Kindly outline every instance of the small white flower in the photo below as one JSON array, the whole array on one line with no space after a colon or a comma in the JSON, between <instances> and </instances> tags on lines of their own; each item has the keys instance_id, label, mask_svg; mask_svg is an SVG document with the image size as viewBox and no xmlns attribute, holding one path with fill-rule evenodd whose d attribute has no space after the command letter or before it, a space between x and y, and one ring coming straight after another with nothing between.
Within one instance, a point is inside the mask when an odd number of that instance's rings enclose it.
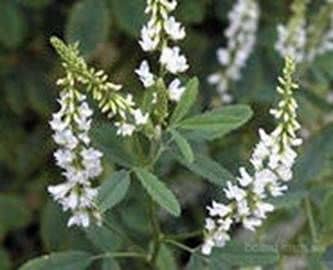
<instances>
[{"instance_id":1,"label":"small white flower","mask_svg":"<svg viewBox=\"0 0 333 270\"><path fill-rule=\"evenodd\" d=\"M172 101L179 102L182 96L185 91L185 87L181 86L181 81L178 79L174 79L170 84L168 88L169 98Z\"/></svg>"},{"instance_id":2,"label":"small white flower","mask_svg":"<svg viewBox=\"0 0 333 270\"><path fill-rule=\"evenodd\" d=\"M248 173L244 167L241 167L239 170L241 177L238 178L238 181L242 187L246 187L251 183L253 182L253 179Z\"/></svg>"},{"instance_id":3,"label":"small white flower","mask_svg":"<svg viewBox=\"0 0 333 270\"><path fill-rule=\"evenodd\" d=\"M211 218L206 218L205 221L205 229L208 229L206 230L211 231L215 229L216 227L215 221Z\"/></svg>"},{"instance_id":4,"label":"small white flower","mask_svg":"<svg viewBox=\"0 0 333 270\"><path fill-rule=\"evenodd\" d=\"M174 40L180 40L184 38L185 36L185 28L181 26L182 25L178 22L176 20L173 16L170 16L164 23L164 28L167 34Z\"/></svg>"},{"instance_id":5,"label":"small white flower","mask_svg":"<svg viewBox=\"0 0 333 270\"><path fill-rule=\"evenodd\" d=\"M115 125L117 128L118 126L117 135L126 136L132 136L136 128L135 125L129 124L130 123L120 122L116 122Z\"/></svg>"},{"instance_id":6,"label":"small white flower","mask_svg":"<svg viewBox=\"0 0 333 270\"><path fill-rule=\"evenodd\" d=\"M258 227L262 225L262 220L257 218L244 218L242 221L242 223L245 229L247 229L251 231L255 231L256 229L256 227Z\"/></svg>"},{"instance_id":7,"label":"small white flower","mask_svg":"<svg viewBox=\"0 0 333 270\"><path fill-rule=\"evenodd\" d=\"M77 138L74 135L72 131L73 130L68 129L61 131L57 131L53 136L54 141L58 144L68 148L72 150L73 149L77 146L79 142Z\"/></svg>"},{"instance_id":8,"label":"small white flower","mask_svg":"<svg viewBox=\"0 0 333 270\"><path fill-rule=\"evenodd\" d=\"M89 227L90 223L90 219L89 214L85 211L79 211L81 212L77 212L69 219L68 223L68 227L70 227L74 225L81 226L85 228Z\"/></svg>"},{"instance_id":9,"label":"small white flower","mask_svg":"<svg viewBox=\"0 0 333 270\"><path fill-rule=\"evenodd\" d=\"M219 225L219 229L223 230L224 231L228 231L230 228L233 222L233 220L229 217L226 218L218 219L217 222Z\"/></svg>"},{"instance_id":10,"label":"small white flower","mask_svg":"<svg viewBox=\"0 0 333 270\"><path fill-rule=\"evenodd\" d=\"M189 67L185 56L180 54L180 48L178 47L168 48L170 47L164 47L161 54L160 59L161 64L165 66L167 70L173 74L181 73L186 71Z\"/></svg>"},{"instance_id":11,"label":"small white flower","mask_svg":"<svg viewBox=\"0 0 333 270\"><path fill-rule=\"evenodd\" d=\"M152 51L156 50L159 43L160 42L159 37L156 33L157 31L152 26L146 25L141 30L141 39L139 42L139 43L141 47L144 51Z\"/></svg>"},{"instance_id":12,"label":"small white flower","mask_svg":"<svg viewBox=\"0 0 333 270\"><path fill-rule=\"evenodd\" d=\"M133 111L133 115L135 120L135 124L138 125L143 125L147 124L149 116L149 114L148 113L144 114L142 112L140 109L137 109Z\"/></svg>"},{"instance_id":13,"label":"small white flower","mask_svg":"<svg viewBox=\"0 0 333 270\"><path fill-rule=\"evenodd\" d=\"M201 250L202 254L207 255L207 256L211 254L213 247L214 249L215 243L213 239L206 239L201 248Z\"/></svg>"},{"instance_id":14,"label":"small white flower","mask_svg":"<svg viewBox=\"0 0 333 270\"><path fill-rule=\"evenodd\" d=\"M215 201L212 202L212 207L210 207L208 206L207 208L209 212L210 216L214 217L215 216L224 217L231 212L231 208L230 207L220 203L218 203Z\"/></svg>"},{"instance_id":15,"label":"small white flower","mask_svg":"<svg viewBox=\"0 0 333 270\"><path fill-rule=\"evenodd\" d=\"M230 55L229 51L223 48L219 48L217 51L217 57L220 64L224 66L229 64L230 60Z\"/></svg>"},{"instance_id":16,"label":"small white flower","mask_svg":"<svg viewBox=\"0 0 333 270\"><path fill-rule=\"evenodd\" d=\"M246 197L246 192L242 189L237 186L238 185L233 185L229 180L227 183L227 188L224 189L225 194L228 199L235 199L236 201L240 201Z\"/></svg>"},{"instance_id":17,"label":"small white flower","mask_svg":"<svg viewBox=\"0 0 333 270\"><path fill-rule=\"evenodd\" d=\"M54 153L54 157L56 158L57 165L62 168L65 169L72 163L75 157L75 155L71 150L67 149L59 149Z\"/></svg>"},{"instance_id":18,"label":"small white flower","mask_svg":"<svg viewBox=\"0 0 333 270\"><path fill-rule=\"evenodd\" d=\"M241 217L248 216L250 213L250 209L246 200L244 199L237 201L237 214Z\"/></svg>"},{"instance_id":19,"label":"small white flower","mask_svg":"<svg viewBox=\"0 0 333 270\"><path fill-rule=\"evenodd\" d=\"M148 88L155 84L154 75L150 72L150 68L148 63L145 59L141 64L139 68L135 70L135 72L139 77L145 88Z\"/></svg>"}]
</instances>

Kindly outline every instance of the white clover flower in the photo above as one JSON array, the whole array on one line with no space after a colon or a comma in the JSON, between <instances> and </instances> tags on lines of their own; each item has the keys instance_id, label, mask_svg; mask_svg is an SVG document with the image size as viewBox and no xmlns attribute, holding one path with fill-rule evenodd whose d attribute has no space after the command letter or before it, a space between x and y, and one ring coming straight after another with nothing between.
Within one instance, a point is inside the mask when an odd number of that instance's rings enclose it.
<instances>
[{"instance_id":1,"label":"white clover flower","mask_svg":"<svg viewBox=\"0 0 333 270\"><path fill-rule=\"evenodd\" d=\"M166 32L171 38L171 39L175 40L175 41L184 39L186 34L185 32L185 28L181 26L181 23L177 22L175 18L176 17L170 16L164 23L164 28Z\"/></svg>"},{"instance_id":2,"label":"white clover flower","mask_svg":"<svg viewBox=\"0 0 333 270\"><path fill-rule=\"evenodd\" d=\"M150 68L148 63L149 62L145 60L143 61L142 61L139 68L135 70L135 72L139 77L145 88L148 88L154 85L155 83L154 77L153 73L150 72Z\"/></svg>"},{"instance_id":3,"label":"white clover flower","mask_svg":"<svg viewBox=\"0 0 333 270\"><path fill-rule=\"evenodd\" d=\"M189 67L187 63L187 60L185 56L180 54L180 48L178 47L168 48L170 47L164 47L161 54L160 58L160 62L170 73L175 74L185 72Z\"/></svg>"},{"instance_id":4,"label":"white clover flower","mask_svg":"<svg viewBox=\"0 0 333 270\"><path fill-rule=\"evenodd\" d=\"M282 100L272 112L274 116L279 122L277 127L272 132L268 134L262 129L259 130L260 141L255 147L250 160L254 171L251 175L243 166L239 170L240 176L235 184L228 180L227 186L224 190L224 195L228 201L226 205L213 201L211 206L207 206L209 217L206 218L205 231L205 240L202 246L202 253L206 255L210 255L214 247L223 247L230 238L229 231L233 224L242 224L244 228L253 231L258 227L262 225L268 214L274 211L274 205L266 201L269 197L275 197L283 195L287 188L284 183L291 180L293 175L292 170L297 154L293 148L301 143L301 139L297 138L296 133L300 128L297 118L296 112L297 104L290 92L298 87L292 81L292 75L295 69L295 63L287 58L285 67L283 71L284 77L279 79L281 85L277 89L282 96Z\"/></svg>"},{"instance_id":5,"label":"white clover flower","mask_svg":"<svg viewBox=\"0 0 333 270\"><path fill-rule=\"evenodd\" d=\"M256 35L259 19L259 8L257 2L254 0L238 0L228 15L229 21L229 25L224 34L227 38L227 46L224 48L219 48L217 51L217 57L218 61L221 66L221 71L209 75L207 79L208 83L215 86L223 104L227 104L233 101L232 95L227 92L231 81L238 81L241 77L241 70L245 65L254 47L256 39Z\"/></svg>"},{"instance_id":6,"label":"white clover flower","mask_svg":"<svg viewBox=\"0 0 333 270\"><path fill-rule=\"evenodd\" d=\"M172 101L179 102L182 96L185 91L185 87L181 85L181 81L178 79L174 79L170 84L168 88L169 98Z\"/></svg>"}]
</instances>

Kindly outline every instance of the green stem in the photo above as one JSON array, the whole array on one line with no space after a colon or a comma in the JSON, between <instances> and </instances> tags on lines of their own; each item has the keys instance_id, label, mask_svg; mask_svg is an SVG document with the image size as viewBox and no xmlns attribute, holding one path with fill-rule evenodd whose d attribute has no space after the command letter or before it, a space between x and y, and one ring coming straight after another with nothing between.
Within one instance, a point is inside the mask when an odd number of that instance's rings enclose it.
<instances>
[{"instance_id":1,"label":"green stem","mask_svg":"<svg viewBox=\"0 0 333 270\"><path fill-rule=\"evenodd\" d=\"M94 256L93 258L92 256L92 260L97 260L105 258L142 258L146 260L147 258L147 256L145 254L132 252L108 252L110 253L106 253Z\"/></svg>"},{"instance_id":2,"label":"green stem","mask_svg":"<svg viewBox=\"0 0 333 270\"><path fill-rule=\"evenodd\" d=\"M315 223L312 210L310 201L308 197L306 197L304 203L305 201L305 208L309 225L310 229L311 236L314 243L318 242L318 237Z\"/></svg>"},{"instance_id":3,"label":"green stem","mask_svg":"<svg viewBox=\"0 0 333 270\"><path fill-rule=\"evenodd\" d=\"M182 240L190 238L199 237L197 236L202 236L203 232L202 228L201 230L197 230L192 232L185 233L174 235L172 235L168 236L168 239L178 240Z\"/></svg>"},{"instance_id":4,"label":"green stem","mask_svg":"<svg viewBox=\"0 0 333 270\"><path fill-rule=\"evenodd\" d=\"M150 198L150 209L149 214L152 228L153 240L153 249L149 260L152 266L154 266L156 262L157 257L160 249L161 243L162 234L160 228L158 220L156 216L156 212L155 205L154 201Z\"/></svg>"},{"instance_id":5,"label":"green stem","mask_svg":"<svg viewBox=\"0 0 333 270\"><path fill-rule=\"evenodd\" d=\"M163 240L166 244L167 243L185 251L187 251L187 252L192 254L193 253L197 250L192 248L191 248L183 244L172 239L165 239Z\"/></svg>"}]
</instances>

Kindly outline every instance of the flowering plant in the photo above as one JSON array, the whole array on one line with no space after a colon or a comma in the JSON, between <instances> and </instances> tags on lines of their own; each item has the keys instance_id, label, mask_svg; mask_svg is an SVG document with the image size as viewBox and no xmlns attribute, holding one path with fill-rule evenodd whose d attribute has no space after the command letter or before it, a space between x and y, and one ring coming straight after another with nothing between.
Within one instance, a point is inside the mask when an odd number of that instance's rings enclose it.
<instances>
[{"instance_id":1,"label":"flowering plant","mask_svg":"<svg viewBox=\"0 0 333 270\"><path fill-rule=\"evenodd\" d=\"M267 26L266 4L256 0L231 0L230 9L223 21L225 43L216 50L207 45L207 51L217 59L218 68L202 73L198 72L206 62L187 48L203 45L193 41L193 28L185 28L186 18L180 11L187 1L165 0L147 0L145 6L135 10L143 18L135 42L140 51L134 53L132 47L123 55L125 64L132 62L130 73L114 69L120 62L113 63L107 72L107 48L95 48L102 56L98 62L90 52L91 42L84 39L95 33L83 34L78 38L70 34L81 19L81 11L86 8L86 15L95 9L105 10L103 4L88 0L83 0L84 5L77 5L66 42L55 36L50 37L51 46L57 56L57 64L52 79L56 76L57 107L48 118L52 148L52 177L48 177L43 192L49 196L49 201L42 215L42 240L46 243L48 255L29 260L21 265L20 270L69 269L74 270L97 269L188 269L270 269L274 266L290 270L289 257L309 253L309 269L318 269L331 243L331 227L322 226L314 217L329 218L328 212L317 207L321 195L325 195L325 206L331 203L332 197L330 192L318 190L309 182L326 170L330 148L325 149L318 159L312 160L317 147L321 149L331 137L330 120L324 120L322 131L312 144L308 139L314 129L308 126L307 99L329 111L329 95L325 103L309 90L316 82L316 72L310 73L320 57L332 50L332 1L326 1L319 7L320 19L309 15L310 0L294 0L290 6L290 17L286 20L280 16L277 24ZM250 70L257 70L263 58L269 63L274 77L267 85L256 84L262 79L248 74ZM274 29L276 37L270 46L263 45L261 28ZM112 7L118 7L120 13L125 2L112 0ZM119 15L119 27L132 31L122 24L123 17ZM242 83L252 81L247 77L255 77L254 82L244 87ZM265 95L273 89L271 97L265 101ZM241 94L243 88L254 94ZM120 41L115 50L125 47ZM268 51L271 57L258 56ZM279 69L282 75L275 76ZM323 185L330 182L322 179Z\"/></svg>"}]
</instances>

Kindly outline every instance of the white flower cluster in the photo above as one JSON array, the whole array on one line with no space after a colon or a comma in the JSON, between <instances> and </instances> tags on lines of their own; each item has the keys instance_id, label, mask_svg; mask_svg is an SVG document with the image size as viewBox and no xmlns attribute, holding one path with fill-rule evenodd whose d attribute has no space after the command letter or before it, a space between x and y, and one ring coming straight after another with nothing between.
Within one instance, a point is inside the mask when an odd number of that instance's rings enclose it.
<instances>
[{"instance_id":1,"label":"white flower cluster","mask_svg":"<svg viewBox=\"0 0 333 270\"><path fill-rule=\"evenodd\" d=\"M309 1L305 0L299 1L296 0L292 7L294 13L287 26L283 25L278 25L277 29L278 35L278 39L275 46L280 55L284 57L288 56L294 58L297 63L306 62L312 62L315 58L317 56L333 50L333 17L332 13L333 9L333 3L331 0L327 0L327 4L323 6L321 12L318 16L320 16L320 20L314 21L314 24L307 25L305 16L306 6ZM325 18L327 17L328 21Z\"/></svg>"},{"instance_id":2,"label":"white flower cluster","mask_svg":"<svg viewBox=\"0 0 333 270\"><path fill-rule=\"evenodd\" d=\"M310 61L310 62L314 60L316 56L322 55L333 50L333 13L332 15L333 7L333 1L327 1L329 5L327 8L330 10L330 22L327 29L323 35L323 36L320 41L320 42L316 48L310 48L308 55L308 61ZM316 29L311 29L312 31L316 31Z\"/></svg>"},{"instance_id":3,"label":"white flower cluster","mask_svg":"<svg viewBox=\"0 0 333 270\"><path fill-rule=\"evenodd\" d=\"M89 131L92 123L91 117L93 113L86 101L86 96L81 94L75 90L71 91L63 90L60 96L59 103L61 107L59 111L53 114L53 118L49 123L54 132L53 139L59 145L59 149L54 153L57 165L64 170L63 175L66 177L67 181L61 184L54 186L49 186L48 190L55 200L61 204L64 211L70 210L73 213L68 222L68 226L78 225L76 226L89 227L92 218L97 223L101 223L101 216L98 210L94 206L93 202L98 193L96 188L92 187L92 180L97 177L102 173L101 159L103 154L91 146L89 135Z\"/></svg>"},{"instance_id":4,"label":"white flower cluster","mask_svg":"<svg viewBox=\"0 0 333 270\"><path fill-rule=\"evenodd\" d=\"M277 108L271 110L271 114L277 119L279 123L275 130L268 135L263 129L259 129L260 142L256 145L251 158L252 169L250 174L244 167L239 169L240 175L235 183L229 181L224 191L228 203L224 204L213 201L212 206L208 206L209 216L206 220L205 231L205 241L202 247L202 253L208 255L211 253L213 247L223 247L230 238L229 232L233 224L240 223L243 227L252 231L262 224L268 213L274 211L274 206L266 201L269 197L275 197L283 195L287 188L286 183L291 180L293 175L292 169L297 153L292 148L301 144L302 140L296 137L296 131L300 129L300 126L296 119L296 114L297 104L293 96L293 90L298 87L292 82L292 76L295 66L293 61L287 59L283 78L279 78L281 86L276 89L282 95L282 99L278 104Z\"/></svg>"},{"instance_id":5,"label":"white flower cluster","mask_svg":"<svg viewBox=\"0 0 333 270\"><path fill-rule=\"evenodd\" d=\"M177 4L177 0L147 0L147 6L145 12L151 16L147 24L142 27L141 34L141 39L139 43L143 50L149 52L156 51L160 51L159 63L163 69L174 75L185 72L189 67L186 57L181 52L180 48L177 46L169 46L170 41L175 42L184 39L186 35L185 29L170 13L175 10ZM148 88L154 85L156 81L156 76L151 71L149 64L147 60L143 60L139 68L135 72L139 77L144 87ZM179 79L173 80L168 87L170 100L178 102L184 91L184 87L181 86Z\"/></svg>"},{"instance_id":6,"label":"white flower cluster","mask_svg":"<svg viewBox=\"0 0 333 270\"><path fill-rule=\"evenodd\" d=\"M277 28L278 35L278 39L275 45L276 50L279 52L282 57L287 57L285 56L292 57L298 63L304 61L306 57L306 44L307 38L306 27L306 23L304 17L297 22L293 26L291 30L290 27L280 24Z\"/></svg>"},{"instance_id":7,"label":"white flower cluster","mask_svg":"<svg viewBox=\"0 0 333 270\"><path fill-rule=\"evenodd\" d=\"M226 48L219 48L217 52L217 56L219 63L223 68L221 71L211 74L208 78L208 82L213 85L215 85L223 103L228 103L232 102L232 97L228 91L230 86L230 82L239 80L241 77L241 68L245 66L247 60L252 51L255 44L259 18L259 8L257 2L254 0L238 0L228 15L230 23L225 32L228 42Z\"/></svg>"},{"instance_id":8,"label":"white flower cluster","mask_svg":"<svg viewBox=\"0 0 333 270\"><path fill-rule=\"evenodd\" d=\"M123 99L124 104L126 104L125 108L127 109L123 110L120 110L120 112L121 120L116 122L115 121L115 125L118 129L116 134L124 137L128 136L132 136L135 131L140 127L146 125L149 119L149 114L147 113L143 113L140 108L134 109L135 104L133 100L133 96L129 93L125 99Z\"/></svg>"}]
</instances>

